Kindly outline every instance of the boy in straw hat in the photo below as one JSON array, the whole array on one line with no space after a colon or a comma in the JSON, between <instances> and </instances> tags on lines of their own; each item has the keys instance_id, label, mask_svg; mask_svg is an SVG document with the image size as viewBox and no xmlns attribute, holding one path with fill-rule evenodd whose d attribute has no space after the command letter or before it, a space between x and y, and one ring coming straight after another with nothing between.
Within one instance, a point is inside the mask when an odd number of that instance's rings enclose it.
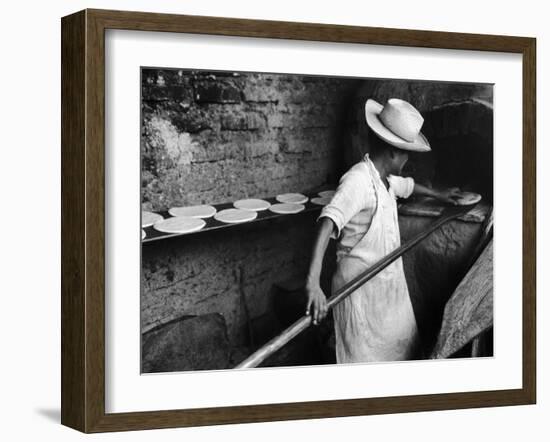
<instances>
[{"instance_id":1,"label":"boy in straw hat","mask_svg":"<svg viewBox=\"0 0 550 442\"><path fill-rule=\"evenodd\" d=\"M330 238L337 239L337 266L332 281L332 290L335 291L401 245L395 198L408 198L412 193L434 197L447 203L455 204L459 194L459 189L437 191L415 183L413 179L399 176L408 158L408 152L426 152L431 150L428 141L420 131L424 120L418 111L408 102L396 98L388 100L384 106L371 99L366 101L365 114L369 130L370 153L343 175L333 198L323 209L319 217L319 227L314 246L306 287L308 298L306 313L312 315L315 325L327 315L326 298L320 287L320 276L323 259ZM334 307L333 312L337 363L404 360L416 358L418 348L418 332L403 269L402 259L398 259Z\"/></svg>"}]
</instances>

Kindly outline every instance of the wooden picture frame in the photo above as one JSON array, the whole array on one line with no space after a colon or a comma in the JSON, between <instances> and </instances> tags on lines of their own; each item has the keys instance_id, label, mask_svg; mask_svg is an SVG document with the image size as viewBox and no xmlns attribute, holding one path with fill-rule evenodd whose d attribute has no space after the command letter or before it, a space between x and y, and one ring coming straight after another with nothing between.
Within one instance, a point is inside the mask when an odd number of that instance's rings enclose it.
<instances>
[{"instance_id":1,"label":"wooden picture frame","mask_svg":"<svg viewBox=\"0 0 550 442\"><path fill-rule=\"evenodd\" d=\"M534 38L332 25L98 10L86 10L62 18L62 340L62 424L86 432L98 432L299 419L529 404L536 401L536 311L535 303L536 263L536 60L536 42ZM105 29L153 31L365 44L501 52L521 54L523 67L523 296L523 386L519 389L291 403L109 414L105 412L105 95Z\"/></svg>"}]
</instances>

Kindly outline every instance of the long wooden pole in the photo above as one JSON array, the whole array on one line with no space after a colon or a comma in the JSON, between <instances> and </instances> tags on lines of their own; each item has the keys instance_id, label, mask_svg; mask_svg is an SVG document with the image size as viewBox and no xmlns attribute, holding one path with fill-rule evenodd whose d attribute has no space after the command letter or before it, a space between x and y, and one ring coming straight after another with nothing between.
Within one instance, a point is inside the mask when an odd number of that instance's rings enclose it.
<instances>
[{"instance_id":1,"label":"long wooden pole","mask_svg":"<svg viewBox=\"0 0 550 442\"><path fill-rule=\"evenodd\" d=\"M329 310L396 260L444 224L470 211L475 206L466 206L452 207L445 209L441 216L423 232L416 236L387 255L365 271L343 286L330 297L327 302L327 309ZM312 324L312 315L305 315L299 319L235 367L235 369L251 368L256 367L268 357L277 351Z\"/></svg>"}]
</instances>

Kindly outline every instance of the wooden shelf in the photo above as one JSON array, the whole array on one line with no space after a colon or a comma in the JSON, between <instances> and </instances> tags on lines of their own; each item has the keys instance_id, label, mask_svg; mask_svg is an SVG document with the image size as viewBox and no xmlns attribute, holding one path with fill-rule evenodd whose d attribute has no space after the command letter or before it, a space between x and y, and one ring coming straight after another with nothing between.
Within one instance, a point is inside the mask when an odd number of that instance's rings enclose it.
<instances>
[{"instance_id":1,"label":"wooden shelf","mask_svg":"<svg viewBox=\"0 0 550 442\"><path fill-rule=\"evenodd\" d=\"M146 233L146 237L142 240L142 244L146 244L162 240L170 239L185 236L194 236L217 230L234 228L239 226L262 223L266 221L291 217L299 216L305 213L320 212L323 206L317 205L308 201L305 205L305 210L296 214L277 214L270 211L269 209L258 212L258 216L254 220L241 223L230 224L221 222L212 217L205 219L206 226L200 230L189 233L165 233L157 231L152 226L144 229ZM399 215L430 217L436 217L440 216L446 206L439 203L433 199L426 198L422 199L415 199L399 204ZM471 211L458 219L467 222L482 223L491 207L489 204L482 201ZM213 205L219 213L219 211L233 207L233 202ZM166 219L173 217L167 212L157 212ZM274 197L264 199L272 204L279 203ZM311 199L317 197L317 192L307 196Z\"/></svg>"},{"instance_id":2,"label":"wooden shelf","mask_svg":"<svg viewBox=\"0 0 550 442\"><path fill-rule=\"evenodd\" d=\"M320 212L323 206L317 205L309 201L305 204L305 209L299 213L293 214L278 214L270 211L269 209L257 212L258 216L253 220L245 222L232 224L220 222L212 217L204 219L206 223L205 227L197 231L189 233L165 233L157 231L152 226L143 229L146 233L146 237L142 240L142 244L147 244L152 242L184 236L198 235L217 230L233 228L245 225L257 224L265 221L299 216L305 213ZM232 202L214 205L218 212L222 210L234 207ZM166 219L173 217L167 212L157 212ZM272 204L280 203L274 198L263 198ZM317 197L317 193L310 195L305 195L311 198Z\"/></svg>"}]
</instances>

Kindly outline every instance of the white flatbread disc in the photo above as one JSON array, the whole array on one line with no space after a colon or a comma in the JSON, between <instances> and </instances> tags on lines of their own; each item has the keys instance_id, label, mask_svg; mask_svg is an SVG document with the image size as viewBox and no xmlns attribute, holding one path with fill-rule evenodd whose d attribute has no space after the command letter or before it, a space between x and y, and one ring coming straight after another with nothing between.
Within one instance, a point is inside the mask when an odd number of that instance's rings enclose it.
<instances>
[{"instance_id":1,"label":"white flatbread disc","mask_svg":"<svg viewBox=\"0 0 550 442\"><path fill-rule=\"evenodd\" d=\"M205 221L199 218L181 217L172 217L158 222L154 224L154 228L158 231L166 233L189 233L197 231L201 229L206 225Z\"/></svg>"},{"instance_id":2,"label":"white flatbread disc","mask_svg":"<svg viewBox=\"0 0 550 442\"><path fill-rule=\"evenodd\" d=\"M170 208L168 212L174 217L178 217L183 216L195 218L208 218L213 216L216 212L216 208L210 205L194 205L196 206L178 207Z\"/></svg>"},{"instance_id":3,"label":"white flatbread disc","mask_svg":"<svg viewBox=\"0 0 550 442\"><path fill-rule=\"evenodd\" d=\"M257 212L250 210L244 210L231 208L222 210L215 214L214 218L218 221L231 224L245 222L253 220L257 217Z\"/></svg>"},{"instance_id":4,"label":"white flatbread disc","mask_svg":"<svg viewBox=\"0 0 550 442\"><path fill-rule=\"evenodd\" d=\"M325 190L327 191L322 191L318 193L319 197L326 198L331 198L334 196L335 192L335 190Z\"/></svg>"},{"instance_id":5,"label":"white flatbread disc","mask_svg":"<svg viewBox=\"0 0 550 442\"><path fill-rule=\"evenodd\" d=\"M302 204L286 203L281 203L279 204L274 204L268 209L272 212L280 214L292 214L297 213L303 211L306 207Z\"/></svg>"},{"instance_id":6,"label":"white flatbread disc","mask_svg":"<svg viewBox=\"0 0 550 442\"><path fill-rule=\"evenodd\" d=\"M460 192L460 198L456 200L456 201L458 205L468 205L475 204L481 200L482 199L481 195L476 193L470 192Z\"/></svg>"},{"instance_id":7,"label":"white flatbread disc","mask_svg":"<svg viewBox=\"0 0 550 442\"><path fill-rule=\"evenodd\" d=\"M141 235L142 240L145 239L146 235L146 233L142 228Z\"/></svg>"},{"instance_id":8,"label":"white flatbread disc","mask_svg":"<svg viewBox=\"0 0 550 442\"><path fill-rule=\"evenodd\" d=\"M245 210L257 211L261 211L265 210L269 208L271 204L265 200L257 199L243 199L237 201L233 204L235 208Z\"/></svg>"},{"instance_id":9,"label":"white flatbread disc","mask_svg":"<svg viewBox=\"0 0 550 442\"><path fill-rule=\"evenodd\" d=\"M329 204L332 198L330 197L315 197L317 198L312 198L311 201L314 204L325 206L325 205Z\"/></svg>"},{"instance_id":10,"label":"white flatbread disc","mask_svg":"<svg viewBox=\"0 0 550 442\"><path fill-rule=\"evenodd\" d=\"M302 204L306 203L309 199L308 197L302 194L298 193L284 193L286 194L281 194L276 196L276 200L280 202L281 203L298 204Z\"/></svg>"},{"instance_id":11,"label":"white flatbread disc","mask_svg":"<svg viewBox=\"0 0 550 442\"><path fill-rule=\"evenodd\" d=\"M147 211L142 211L142 228L150 227L151 226L157 222L158 222L164 219L161 215L151 212Z\"/></svg>"}]
</instances>

